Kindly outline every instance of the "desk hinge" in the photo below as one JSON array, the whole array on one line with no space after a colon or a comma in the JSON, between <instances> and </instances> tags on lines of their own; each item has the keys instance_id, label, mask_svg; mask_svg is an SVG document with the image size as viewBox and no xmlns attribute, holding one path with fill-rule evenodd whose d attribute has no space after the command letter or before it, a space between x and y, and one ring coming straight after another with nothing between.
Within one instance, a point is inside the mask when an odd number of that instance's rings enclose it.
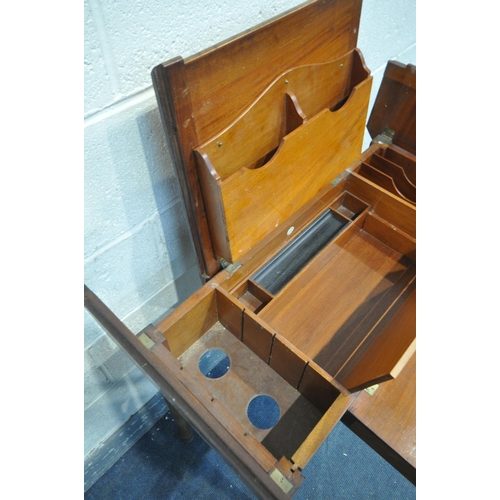
<instances>
[{"instance_id":1,"label":"desk hinge","mask_svg":"<svg viewBox=\"0 0 500 500\"><path fill-rule=\"evenodd\" d=\"M372 396L376 390L377 390L379 386L378 384L375 384L371 386L364 389L370 396Z\"/></svg>"},{"instance_id":2,"label":"desk hinge","mask_svg":"<svg viewBox=\"0 0 500 500\"><path fill-rule=\"evenodd\" d=\"M154 325L150 324L138 333L137 337L146 348L151 349L155 345L159 343L164 343L165 339L160 331L156 329Z\"/></svg>"},{"instance_id":3,"label":"desk hinge","mask_svg":"<svg viewBox=\"0 0 500 500\"><path fill-rule=\"evenodd\" d=\"M293 485L276 467L270 474L270 476L273 480L282 490L286 495L292 488L293 490Z\"/></svg>"},{"instance_id":4,"label":"desk hinge","mask_svg":"<svg viewBox=\"0 0 500 500\"><path fill-rule=\"evenodd\" d=\"M385 127L381 134L377 135L372 141L372 144L392 144L394 138L395 132L395 131L387 127Z\"/></svg>"},{"instance_id":5,"label":"desk hinge","mask_svg":"<svg viewBox=\"0 0 500 500\"><path fill-rule=\"evenodd\" d=\"M155 344L155 342L145 333L140 333L138 336L138 338L141 342L147 349L151 349Z\"/></svg>"},{"instance_id":6,"label":"desk hinge","mask_svg":"<svg viewBox=\"0 0 500 500\"><path fill-rule=\"evenodd\" d=\"M243 266L242 265L240 261L238 261L232 264L224 259L222 258L221 257L220 261L222 268L228 272L231 276L239 267Z\"/></svg>"}]
</instances>

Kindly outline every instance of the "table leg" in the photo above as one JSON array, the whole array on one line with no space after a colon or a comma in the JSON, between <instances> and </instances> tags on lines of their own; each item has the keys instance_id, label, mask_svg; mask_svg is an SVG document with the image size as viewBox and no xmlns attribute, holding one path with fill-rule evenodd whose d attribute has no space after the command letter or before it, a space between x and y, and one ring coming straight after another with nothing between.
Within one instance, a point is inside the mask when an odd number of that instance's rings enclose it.
<instances>
[{"instance_id":1,"label":"table leg","mask_svg":"<svg viewBox=\"0 0 500 500\"><path fill-rule=\"evenodd\" d=\"M174 405L170 403L166 400L168 407L179 430L181 440L185 443L189 443L193 441L194 437L193 431L190 425L174 406Z\"/></svg>"}]
</instances>

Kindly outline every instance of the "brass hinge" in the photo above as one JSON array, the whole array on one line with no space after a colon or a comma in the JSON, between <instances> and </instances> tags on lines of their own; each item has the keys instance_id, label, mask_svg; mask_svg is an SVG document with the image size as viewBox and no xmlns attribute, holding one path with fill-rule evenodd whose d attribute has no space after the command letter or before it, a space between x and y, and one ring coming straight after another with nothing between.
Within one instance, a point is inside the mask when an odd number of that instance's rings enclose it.
<instances>
[{"instance_id":1,"label":"brass hinge","mask_svg":"<svg viewBox=\"0 0 500 500\"><path fill-rule=\"evenodd\" d=\"M292 488L293 490L293 485L276 467L270 474L270 476L273 480L282 490L286 495Z\"/></svg>"},{"instance_id":2,"label":"brass hinge","mask_svg":"<svg viewBox=\"0 0 500 500\"><path fill-rule=\"evenodd\" d=\"M369 387L364 389L370 396L374 394L374 392L378 389L379 385L377 384L375 384Z\"/></svg>"},{"instance_id":3,"label":"brass hinge","mask_svg":"<svg viewBox=\"0 0 500 500\"><path fill-rule=\"evenodd\" d=\"M151 349L155 344L155 342L145 333L140 333L137 338L138 338L141 342L147 349Z\"/></svg>"},{"instance_id":4,"label":"brass hinge","mask_svg":"<svg viewBox=\"0 0 500 500\"><path fill-rule=\"evenodd\" d=\"M385 127L381 134L378 135L372 140L372 144L376 143L377 144L392 144L394 138L395 132L395 131L387 127Z\"/></svg>"},{"instance_id":5,"label":"brass hinge","mask_svg":"<svg viewBox=\"0 0 500 500\"><path fill-rule=\"evenodd\" d=\"M222 268L228 272L231 276L239 267L243 266L242 265L240 261L238 261L232 264L224 259L222 258L221 257L220 261Z\"/></svg>"}]
</instances>

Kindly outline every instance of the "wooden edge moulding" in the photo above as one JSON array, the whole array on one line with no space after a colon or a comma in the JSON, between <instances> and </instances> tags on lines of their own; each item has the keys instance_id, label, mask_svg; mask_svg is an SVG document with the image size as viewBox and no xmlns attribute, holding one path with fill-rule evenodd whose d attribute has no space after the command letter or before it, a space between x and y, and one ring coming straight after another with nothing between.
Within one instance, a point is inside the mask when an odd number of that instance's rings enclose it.
<instances>
[{"instance_id":1,"label":"wooden edge moulding","mask_svg":"<svg viewBox=\"0 0 500 500\"><path fill-rule=\"evenodd\" d=\"M302 470L350 406L359 390L396 378L415 351L416 269L416 155L408 146L414 126L414 95L400 100L390 95L395 87L416 90L414 67L390 63L386 72L392 86L387 92L384 85L378 107L389 108L389 122L378 121L373 144L361 153L372 79L356 44L361 1L311 1L290 12L184 61L181 57L154 68L152 76L163 122L174 153L200 269L207 282L168 316L135 335L85 286L85 306L152 380L184 419L233 466L259 498L291 498L303 481ZM397 114L384 98L406 109ZM399 141L381 139L386 133Z\"/></svg>"}]
</instances>

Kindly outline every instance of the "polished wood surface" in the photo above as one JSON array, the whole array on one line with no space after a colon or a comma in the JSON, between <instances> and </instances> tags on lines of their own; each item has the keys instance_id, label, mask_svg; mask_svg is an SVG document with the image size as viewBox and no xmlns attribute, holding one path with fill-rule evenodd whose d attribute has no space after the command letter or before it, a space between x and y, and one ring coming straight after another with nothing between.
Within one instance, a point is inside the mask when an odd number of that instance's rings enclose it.
<instances>
[{"instance_id":1,"label":"polished wood surface","mask_svg":"<svg viewBox=\"0 0 500 500\"><path fill-rule=\"evenodd\" d=\"M349 409L349 413L353 415L364 427L360 427L357 423L350 422L350 427L357 432L379 452L406 475L409 479L415 481L415 471L411 469L416 469L416 354L414 354L396 379L382 384L378 388L371 396L366 391L361 391ZM407 464L401 464L401 459ZM391 454L391 450L398 455Z\"/></svg>"},{"instance_id":2,"label":"polished wood surface","mask_svg":"<svg viewBox=\"0 0 500 500\"><path fill-rule=\"evenodd\" d=\"M372 384L378 377L388 377L399 359L397 355L392 361L384 354L382 358L385 362L383 373L379 373L375 370L351 368L346 374L343 368L360 346L378 336L377 322L405 289L415 275L415 266L411 261L360 229L342 249L333 244L320 254L309 267L284 289L279 296L263 309L260 315L269 325L284 336L294 345L338 380L349 389L359 389L359 376L365 387ZM415 334L410 328L407 336L396 334L404 345L402 354L410 346Z\"/></svg>"},{"instance_id":3,"label":"polished wood surface","mask_svg":"<svg viewBox=\"0 0 500 500\"><path fill-rule=\"evenodd\" d=\"M392 143L411 153L416 155L416 67L412 65L404 65L395 61L389 61L384 72L384 76L367 125L368 130L373 138L382 133L386 127L396 131Z\"/></svg>"},{"instance_id":4,"label":"polished wood surface","mask_svg":"<svg viewBox=\"0 0 500 500\"><path fill-rule=\"evenodd\" d=\"M198 136L201 144L233 122L277 76L294 67L331 61L347 53L356 47L362 0L336 0L332 1L311 1L292 9L276 18L184 60Z\"/></svg>"},{"instance_id":5,"label":"polished wood surface","mask_svg":"<svg viewBox=\"0 0 500 500\"><path fill-rule=\"evenodd\" d=\"M200 155L207 155L214 170L213 175L223 181L241 168L260 168L264 163L267 155L274 153L283 138L318 113L325 109L334 109L346 99L355 87L368 77L369 73L364 66L362 54L358 49L354 50L332 61L319 64L301 66L291 69L280 75L276 75L275 79L249 107L228 127L197 148Z\"/></svg>"},{"instance_id":6,"label":"polished wood surface","mask_svg":"<svg viewBox=\"0 0 500 500\"><path fill-rule=\"evenodd\" d=\"M215 247L222 257L231 262L236 261L276 227L312 198L329 182L336 177L351 163L358 157L361 152L371 81L371 76L354 89L347 103L339 110L332 112L328 109L321 112L284 138L279 151L267 164L257 169L242 168L228 179L220 183L220 195L213 200L206 201L208 210L213 201L224 213L223 226L219 226L221 233L217 233Z\"/></svg>"},{"instance_id":7,"label":"polished wood surface","mask_svg":"<svg viewBox=\"0 0 500 500\"><path fill-rule=\"evenodd\" d=\"M194 161L193 150L230 125L272 82L276 77L292 68L335 60L353 50L356 46L362 0L338 0L326 1L309 1L276 18L184 60L179 57L156 66L152 71L152 78L166 135L176 158L175 166L178 172L201 273L206 278L214 276L220 269L219 257L216 253L213 246L198 175ZM224 216L212 210L214 222Z\"/></svg>"},{"instance_id":8,"label":"polished wood surface","mask_svg":"<svg viewBox=\"0 0 500 500\"><path fill-rule=\"evenodd\" d=\"M201 272L208 282L168 316L136 336L86 287L85 300L88 310L158 386L183 417L234 466L259 498L290 498L303 480L301 471L352 402L357 390L386 379L369 401L362 391L348 415L373 438L415 469L398 437L413 425L415 395L411 390L415 344L416 222L416 157L398 146L375 144L361 155L361 150L372 79L356 46L361 0L313 0L275 19L186 59L176 58L153 69L153 81L165 130L174 156ZM320 249L292 254L301 265L282 289L258 281L256 274L278 253L297 241L313 246L310 239L299 237L326 212L342 222ZM248 399L265 391L273 394L282 412L279 422L269 431L253 427L247 416ZM228 350L233 369L215 381L204 376L199 369L200 356L209 348ZM400 85L412 87L412 70L389 64L385 77ZM403 112L397 138L412 130L412 116L406 124ZM277 470L282 473L291 489L284 491ZM221 258L236 263L221 271ZM389 101L412 105L412 98Z\"/></svg>"},{"instance_id":9,"label":"polished wood surface","mask_svg":"<svg viewBox=\"0 0 500 500\"><path fill-rule=\"evenodd\" d=\"M195 124L192 119L193 113L186 76L184 62L179 56L166 65L159 65L152 70L152 79L161 119L174 160L174 164L183 197L201 275L206 279L215 275L220 269L220 264L213 250L204 203L192 150L199 144Z\"/></svg>"}]
</instances>

